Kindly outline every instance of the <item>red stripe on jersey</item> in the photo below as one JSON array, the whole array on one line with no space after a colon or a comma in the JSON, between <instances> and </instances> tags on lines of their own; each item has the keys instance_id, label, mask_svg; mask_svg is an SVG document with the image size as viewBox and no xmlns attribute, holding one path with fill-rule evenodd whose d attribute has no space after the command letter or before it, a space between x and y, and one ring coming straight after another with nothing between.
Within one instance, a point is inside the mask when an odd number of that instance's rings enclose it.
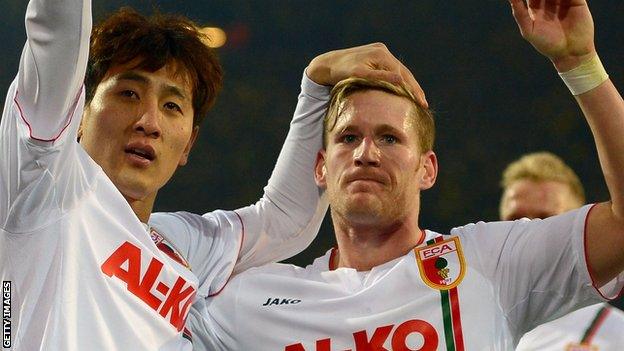
<instances>
[{"instance_id":1,"label":"red stripe on jersey","mask_svg":"<svg viewBox=\"0 0 624 351\"><path fill-rule=\"evenodd\" d=\"M187 262L181 258L181 256L172 248L164 242L161 242L156 245L159 250L167 255L175 261L179 263L189 269L191 269L190 268Z\"/></svg>"},{"instance_id":2,"label":"red stripe on jersey","mask_svg":"<svg viewBox=\"0 0 624 351\"><path fill-rule=\"evenodd\" d=\"M592 285L596 291L600 294L601 297L608 300L612 300L624 296L624 289L623 287L615 298L611 298L604 296L601 290L599 289L594 277L595 274L589 264L588 253L588 239L587 235L588 227L588 220L591 213L598 204L593 204L589 210L586 216L584 226L584 231L583 235L584 239L584 252L585 264L588 270L590 277Z\"/></svg>"},{"instance_id":3,"label":"red stripe on jersey","mask_svg":"<svg viewBox=\"0 0 624 351\"><path fill-rule=\"evenodd\" d=\"M337 268L336 265L335 260L337 248L335 247L334 246L331 250L328 265L328 269L331 271L336 269Z\"/></svg>"},{"instance_id":4,"label":"red stripe on jersey","mask_svg":"<svg viewBox=\"0 0 624 351\"><path fill-rule=\"evenodd\" d=\"M452 329L454 344L456 351L464 351L463 333L462 329L460 309L459 301L459 297L457 287L456 287L449 290L449 295L451 311ZM434 243L438 243L444 240L443 236L439 236L433 239Z\"/></svg>"},{"instance_id":5,"label":"red stripe on jersey","mask_svg":"<svg viewBox=\"0 0 624 351\"><path fill-rule=\"evenodd\" d=\"M456 351L464 351L463 335L462 328L460 312L459 299L457 287L450 290L450 297L452 313L453 332L455 341Z\"/></svg>"},{"instance_id":6,"label":"red stripe on jersey","mask_svg":"<svg viewBox=\"0 0 624 351\"><path fill-rule=\"evenodd\" d=\"M30 124L26 118L22 108L19 103L17 98L18 96L18 91L16 90L15 96L13 100L17 107L21 117L23 121L26 125L29 131L29 137L34 140L45 142L53 142L59 138L65 130L70 124L76 111L75 110L79 100L79 98L82 92L82 85L79 90L78 94L75 99L70 108L71 112L67 119L67 123L65 125L56 136L51 139L43 139L33 136L32 128Z\"/></svg>"},{"instance_id":7,"label":"red stripe on jersey","mask_svg":"<svg viewBox=\"0 0 624 351\"><path fill-rule=\"evenodd\" d=\"M598 314L595 318L590 327L586 332L580 344L588 345L592 345L591 344L597 332L604 323L610 311L608 306L604 306L599 310Z\"/></svg>"}]
</instances>

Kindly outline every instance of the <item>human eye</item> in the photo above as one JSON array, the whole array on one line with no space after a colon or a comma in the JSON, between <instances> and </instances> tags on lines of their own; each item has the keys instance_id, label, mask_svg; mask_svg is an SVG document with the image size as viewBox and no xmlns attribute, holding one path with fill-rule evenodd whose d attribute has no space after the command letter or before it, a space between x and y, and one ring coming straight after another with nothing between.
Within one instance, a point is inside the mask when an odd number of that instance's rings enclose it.
<instances>
[{"instance_id":1,"label":"human eye","mask_svg":"<svg viewBox=\"0 0 624 351\"><path fill-rule=\"evenodd\" d=\"M395 144L399 141L397 137L391 134L386 134L381 137L382 141L387 144Z\"/></svg>"},{"instance_id":2,"label":"human eye","mask_svg":"<svg viewBox=\"0 0 624 351\"><path fill-rule=\"evenodd\" d=\"M182 111L181 107L177 104L173 102L168 102L163 106L168 110L175 111L181 113L182 113Z\"/></svg>"},{"instance_id":3,"label":"human eye","mask_svg":"<svg viewBox=\"0 0 624 351\"><path fill-rule=\"evenodd\" d=\"M345 134L340 137L340 141L343 143L348 144L355 142L357 139L356 135L352 134Z\"/></svg>"},{"instance_id":4,"label":"human eye","mask_svg":"<svg viewBox=\"0 0 624 351\"><path fill-rule=\"evenodd\" d=\"M135 99L137 99L139 98L138 94L134 91L129 89L123 89L125 90L121 90L119 94L124 97Z\"/></svg>"}]
</instances>

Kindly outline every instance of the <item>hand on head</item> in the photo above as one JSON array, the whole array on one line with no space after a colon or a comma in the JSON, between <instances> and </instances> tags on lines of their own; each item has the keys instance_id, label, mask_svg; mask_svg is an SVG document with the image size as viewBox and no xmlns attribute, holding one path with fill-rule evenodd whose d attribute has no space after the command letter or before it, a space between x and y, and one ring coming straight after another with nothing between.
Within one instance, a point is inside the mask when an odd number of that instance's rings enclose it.
<instances>
[{"instance_id":1,"label":"hand on head","mask_svg":"<svg viewBox=\"0 0 624 351\"><path fill-rule=\"evenodd\" d=\"M332 51L318 56L312 60L306 71L310 79L319 84L326 85L334 85L344 79L354 77L382 80L397 84L405 84L415 96L422 107L428 107L424 92L412 74L388 49L383 43L375 43L346 49Z\"/></svg>"}]
</instances>

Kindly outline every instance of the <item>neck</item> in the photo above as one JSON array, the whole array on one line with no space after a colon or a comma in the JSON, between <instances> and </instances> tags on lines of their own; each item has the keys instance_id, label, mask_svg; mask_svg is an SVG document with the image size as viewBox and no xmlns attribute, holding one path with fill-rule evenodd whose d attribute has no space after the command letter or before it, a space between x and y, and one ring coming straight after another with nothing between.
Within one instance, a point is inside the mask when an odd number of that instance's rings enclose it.
<instances>
[{"instance_id":1,"label":"neck","mask_svg":"<svg viewBox=\"0 0 624 351\"><path fill-rule=\"evenodd\" d=\"M155 194L154 196L150 196L146 198L140 199L134 199L127 196L124 196L135 214L139 219L142 223L147 223L151 214L155 200Z\"/></svg>"},{"instance_id":2,"label":"neck","mask_svg":"<svg viewBox=\"0 0 624 351\"><path fill-rule=\"evenodd\" d=\"M338 248L335 252L334 260L335 266L330 269L344 267L353 268L359 271L367 271L376 266L383 264L406 254L422 242L425 233L418 227L418 214L413 218L407 218L387 224L381 225L358 224L350 223L343 217L332 212L332 218L336 235Z\"/></svg>"}]
</instances>

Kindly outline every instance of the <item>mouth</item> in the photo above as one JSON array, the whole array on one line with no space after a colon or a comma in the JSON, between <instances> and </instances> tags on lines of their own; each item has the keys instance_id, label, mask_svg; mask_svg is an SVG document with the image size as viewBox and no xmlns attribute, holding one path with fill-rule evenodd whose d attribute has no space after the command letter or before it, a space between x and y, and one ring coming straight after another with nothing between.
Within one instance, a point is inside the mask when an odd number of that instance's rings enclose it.
<instances>
[{"instance_id":1,"label":"mouth","mask_svg":"<svg viewBox=\"0 0 624 351\"><path fill-rule=\"evenodd\" d=\"M385 184L385 180L383 177L369 174L361 174L359 175L354 175L348 178L347 179L347 183L368 182L374 183Z\"/></svg>"},{"instance_id":2,"label":"mouth","mask_svg":"<svg viewBox=\"0 0 624 351\"><path fill-rule=\"evenodd\" d=\"M134 143L136 144L129 144L123 151L134 161L135 161L141 165L148 165L156 159L155 150L149 145L143 145Z\"/></svg>"}]
</instances>

